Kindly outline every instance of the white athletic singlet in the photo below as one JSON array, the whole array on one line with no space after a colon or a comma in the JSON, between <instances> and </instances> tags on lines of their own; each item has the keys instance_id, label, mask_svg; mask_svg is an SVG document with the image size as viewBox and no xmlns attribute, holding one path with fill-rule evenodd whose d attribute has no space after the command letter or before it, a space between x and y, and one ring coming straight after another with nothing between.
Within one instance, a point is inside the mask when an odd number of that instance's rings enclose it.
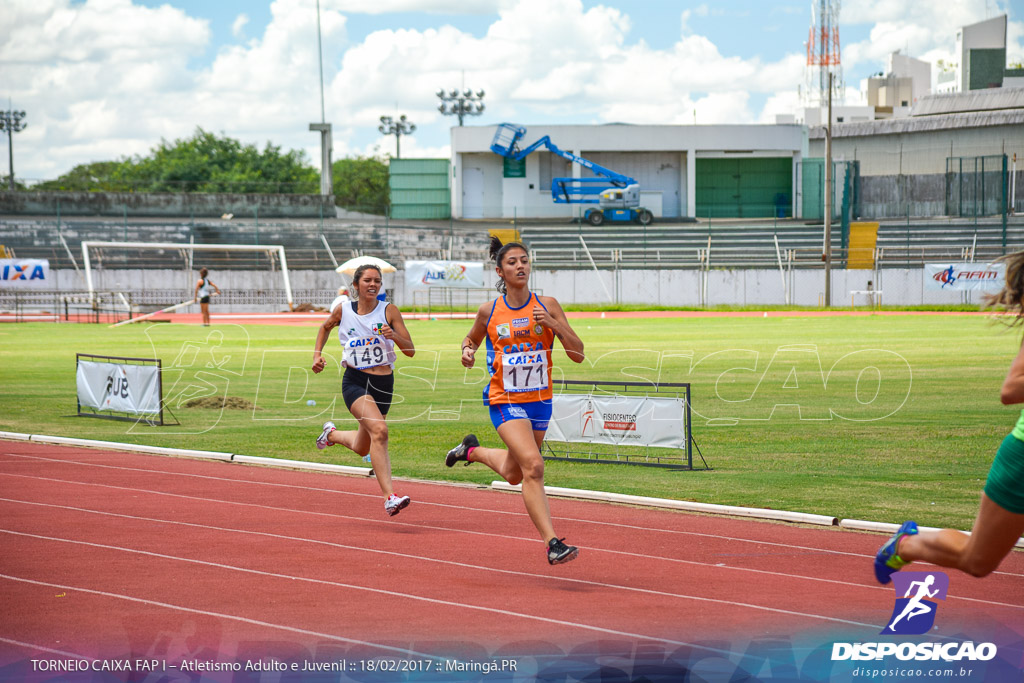
<instances>
[{"instance_id":1,"label":"white athletic singlet","mask_svg":"<svg viewBox=\"0 0 1024 683\"><path fill-rule=\"evenodd\" d=\"M393 368L396 358L394 342L381 336L380 331L387 323L386 314L387 302L377 301L376 309L365 315L358 315L353 308L358 302L342 303L342 316L338 331L339 340L343 348L343 365L361 370L378 366L387 365Z\"/></svg>"}]
</instances>

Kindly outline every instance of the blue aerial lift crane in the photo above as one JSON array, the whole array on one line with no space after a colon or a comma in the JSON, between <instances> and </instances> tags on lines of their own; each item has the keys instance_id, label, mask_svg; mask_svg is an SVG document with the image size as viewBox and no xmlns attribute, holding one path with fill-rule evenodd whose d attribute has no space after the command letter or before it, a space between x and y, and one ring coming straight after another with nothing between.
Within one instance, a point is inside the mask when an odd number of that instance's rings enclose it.
<instances>
[{"instance_id":1,"label":"blue aerial lift crane","mask_svg":"<svg viewBox=\"0 0 1024 683\"><path fill-rule=\"evenodd\" d=\"M551 186L552 199L557 203L582 204L598 204L597 208L587 207L583 217L596 227L606 221L625 222L634 221L647 226L654 218L649 210L640 206L640 190L636 180L630 177L611 170L582 157L560 149L546 135L524 149L520 149L518 144L527 131L524 127L502 122L498 127L490 147L493 152L504 157L520 161L542 146L551 152L592 171L597 177L575 178L553 178Z\"/></svg>"}]
</instances>

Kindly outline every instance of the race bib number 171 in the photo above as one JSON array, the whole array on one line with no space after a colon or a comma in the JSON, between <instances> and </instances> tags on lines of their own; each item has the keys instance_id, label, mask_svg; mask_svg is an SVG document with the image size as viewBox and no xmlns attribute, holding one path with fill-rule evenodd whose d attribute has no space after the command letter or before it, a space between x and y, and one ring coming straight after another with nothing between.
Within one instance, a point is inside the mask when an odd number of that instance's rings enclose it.
<instances>
[{"instance_id":1,"label":"race bib number 171","mask_svg":"<svg viewBox=\"0 0 1024 683\"><path fill-rule=\"evenodd\" d=\"M519 392L534 391L546 388L548 384L547 369L547 353L543 351L533 352L506 353L501 355L502 365L503 388L507 392Z\"/></svg>"}]
</instances>

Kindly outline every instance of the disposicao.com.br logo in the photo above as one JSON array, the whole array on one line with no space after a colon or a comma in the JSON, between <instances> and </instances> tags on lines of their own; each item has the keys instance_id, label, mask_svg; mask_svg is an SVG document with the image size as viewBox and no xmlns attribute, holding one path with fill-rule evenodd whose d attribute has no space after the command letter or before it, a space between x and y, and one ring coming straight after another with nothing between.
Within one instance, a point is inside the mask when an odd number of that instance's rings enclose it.
<instances>
[{"instance_id":1,"label":"disposicao.com.br logo","mask_svg":"<svg viewBox=\"0 0 1024 683\"><path fill-rule=\"evenodd\" d=\"M923 635L932 629L938 609L937 600L945 600L949 586L949 577L941 572L899 572L892 575L896 595L894 607L886 626L880 633L884 635ZM846 660L869 661L893 656L902 661L989 661L997 656L997 646L992 643L975 643L971 641L948 641L944 642L888 642L834 643L831 657L833 661Z\"/></svg>"}]
</instances>

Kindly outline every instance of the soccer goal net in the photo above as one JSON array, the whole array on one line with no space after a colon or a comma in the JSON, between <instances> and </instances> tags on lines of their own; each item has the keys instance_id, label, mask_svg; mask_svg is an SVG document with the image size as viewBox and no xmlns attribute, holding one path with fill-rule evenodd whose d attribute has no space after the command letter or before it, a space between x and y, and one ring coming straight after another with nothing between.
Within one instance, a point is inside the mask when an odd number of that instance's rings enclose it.
<instances>
[{"instance_id":1,"label":"soccer goal net","mask_svg":"<svg viewBox=\"0 0 1024 683\"><path fill-rule=\"evenodd\" d=\"M285 250L282 245L260 245L83 241L81 245L85 278L89 299L94 300L98 289L136 293L135 301L153 299L152 305L185 302L193 299L198 270L205 267L210 271L210 279L222 289L230 288L232 297L254 297L253 301L234 301L241 304L258 303L273 304L283 290L284 300L290 310L295 308ZM267 292L268 287L275 289L276 297ZM237 282L228 282L229 271Z\"/></svg>"}]
</instances>

